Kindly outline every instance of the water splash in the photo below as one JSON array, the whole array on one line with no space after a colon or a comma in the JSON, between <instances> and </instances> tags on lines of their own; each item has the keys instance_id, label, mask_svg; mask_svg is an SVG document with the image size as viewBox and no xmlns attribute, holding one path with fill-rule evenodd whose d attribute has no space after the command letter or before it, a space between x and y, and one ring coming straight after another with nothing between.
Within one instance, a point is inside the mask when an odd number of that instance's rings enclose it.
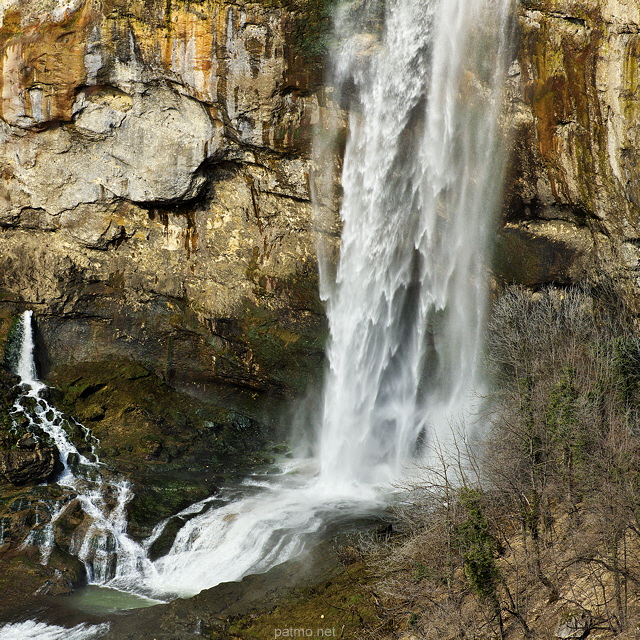
<instances>
[{"instance_id":1,"label":"water splash","mask_svg":"<svg viewBox=\"0 0 640 640\"><path fill-rule=\"evenodd\" d=\"M93 640L99 638L105 634L109 628L109 624L93 625L81 624L71 628L66 628L54 625L50 625L40 622L29 620L29 621L18 623L11 623L0 627L0 637L4 640Z\"/></svg>"},{"instance_id":2,"label":"water splash","mask_svg":"<svg viewBox=\"0 0 640 640\"><path fill-rule=\"evenodd\" d=\"M325 262L321 294L326 298L331 335L328 353L330 366L324 393L324 413L320 433L319 474L298 480L295 488L282 479L258 494L197 515L182 529L169 553L153 564L158 574L145 584L153 590L176 588L186 595L225 580L237 580L248 573L262 571L299 553L332 515L379 509L383 495L428 438L442 437L450 420L469 410L477 377L485 299L485 268L487 237L500 191L502 165L497 123L506 53L506 36L511 0L390 0L385 7L374 0L346 4L339 10L337 36L341 44L331 62L338 100L349 107L349 134L341 180L343 228L339 267L335 276Z\"/></svg>"},{"instance_id":3,"label":"water splash","mask_svg":"<svg viewBox=\"0 0 640 640\"><path fill-rule=\"evenodd\" d=\"M326 531L337 523L375 516L384 505L379 499L343 499L338 496L329 497L317 491L316 468L307 461L281 462L279 473L249 477L240 486L227 488L219 494L192 505L173 517L184 521L168 553L145 566L142 572L134 567L117 575L106 585L126 591L164 599L191 596L223 582L240 580L247 575L264 572L272 567L298 555L323 539ZM169 519L158 525L144 545L148 551L168 523Z\"/></svg>"}]
</instances>

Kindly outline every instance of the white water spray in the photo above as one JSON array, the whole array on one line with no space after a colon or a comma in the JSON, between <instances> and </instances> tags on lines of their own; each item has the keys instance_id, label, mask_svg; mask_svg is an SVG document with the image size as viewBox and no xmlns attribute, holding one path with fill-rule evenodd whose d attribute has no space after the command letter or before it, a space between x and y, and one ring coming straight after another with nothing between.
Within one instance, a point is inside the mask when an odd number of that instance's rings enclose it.
<instances>
[{"instance_id":1,"label":"white water spray","mask_svg":"<svg viewBox=\"0 0 640 640\"><path fill-rule=\"evenodd\" d=\"M109 624L93 625L80 624L72 628L66 628L55 625L48 625L44 623L32 621L17 623L11 623L0 627L0 637L4 640L94 640L102 636L109 630Z\"/></svg>"}]
</instances>

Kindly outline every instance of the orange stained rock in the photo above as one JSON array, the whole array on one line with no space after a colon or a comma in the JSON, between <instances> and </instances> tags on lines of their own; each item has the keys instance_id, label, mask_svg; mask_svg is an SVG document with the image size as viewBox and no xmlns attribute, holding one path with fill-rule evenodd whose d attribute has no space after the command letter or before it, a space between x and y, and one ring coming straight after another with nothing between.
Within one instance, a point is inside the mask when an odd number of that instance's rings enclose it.
<instances>
[{"instance_id":1,"label":"orange stained rock","mask_svg":"<svg viewBox=\"0 0 640 640\"><path fill-rule=\"evenodd\" d=\"M70 121L77 87L82 84L86 76L84 62L88 30L92 21L91 3L86 1L76 11L68 12L59 22L51 21L23 25L20 10L15 10L7 13L0 35L1 64L0 83L0 114L8 123L28 126L57 120Z\"/></svg>"}]
</instances>

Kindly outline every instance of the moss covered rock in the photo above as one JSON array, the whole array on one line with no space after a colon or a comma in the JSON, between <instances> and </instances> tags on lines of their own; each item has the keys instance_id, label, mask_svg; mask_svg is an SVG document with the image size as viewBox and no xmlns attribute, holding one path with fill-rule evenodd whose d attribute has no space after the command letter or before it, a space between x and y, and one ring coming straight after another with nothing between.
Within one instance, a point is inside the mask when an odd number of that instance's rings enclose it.
<instances>
[{"instance_id":1,"label":"moss covered rock","mask_svg":"<svg viewBox=\"0 0 640 640\"><path fill-rule=\"evenodd\" d=\"M139 364L128 362L103 362L99 363L83 363L54 370L52 380L57 386L51 393L57 405L84 424L95 438L93 445L100 460L132 481L135 496L129 506L130 533L135 536L146 536L157 522L214 493L221 482L244 472L252 466L270 462L269 451L278 445L273 443L274 429L234 410L203 402L176 391Z\"/></svg>"}]
</instances>

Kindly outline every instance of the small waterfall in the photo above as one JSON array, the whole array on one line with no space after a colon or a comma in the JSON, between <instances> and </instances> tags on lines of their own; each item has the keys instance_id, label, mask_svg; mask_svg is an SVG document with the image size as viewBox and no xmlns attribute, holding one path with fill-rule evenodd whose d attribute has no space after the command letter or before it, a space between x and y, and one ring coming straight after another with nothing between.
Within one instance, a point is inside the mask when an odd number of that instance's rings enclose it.
<instances>
[{"instance_id":1,"label":"small waterfall","mask_svg":"<svg viewBox=\"0 0 640 640\"><path fill-rule=\"evenodd\" d=\"M42 564L47 563L54 545L54 524L65 512L73 500L77 500L91 522L75 531L70 550L84 562L89 583L103 584L133 566L140 570L143 564L149 564L144 548L126 535L126 506L132 495L129 482L111 473L102 465L93 451L87 455L80 453L69 437L65 429L69 424L68 419L42 396L46 386L38 380L34 356L33 311L25 311L21 319L22 339L19 361L16 368L22 391L13 408L12 415L15 423L19 417L29 432L40 438L47 436L57 448L63 469L57 483L68 491L67 499L46 515L46 521L41 522L43 515L36 510L36 527L31 531L24 544L37 546L40 550ZM86 436L90 436L88 429L74 421L74 425Z\"/></svg>"},{"instance_id":2,"label":"small waterfall","mask_svg":"<svg viewBox=\"0 0 640 640\"><path fill-rule=\"evenodd\" d=\"M21 320L21 334L22 338L19 358L16 371L15 373L20 377L22 384L32 390L39 391L45 387L37 378L36 366L34 356L34 338L32 326L33 318L33 311L28 310L23 313Z\"/></svg>"}]
</instances>

